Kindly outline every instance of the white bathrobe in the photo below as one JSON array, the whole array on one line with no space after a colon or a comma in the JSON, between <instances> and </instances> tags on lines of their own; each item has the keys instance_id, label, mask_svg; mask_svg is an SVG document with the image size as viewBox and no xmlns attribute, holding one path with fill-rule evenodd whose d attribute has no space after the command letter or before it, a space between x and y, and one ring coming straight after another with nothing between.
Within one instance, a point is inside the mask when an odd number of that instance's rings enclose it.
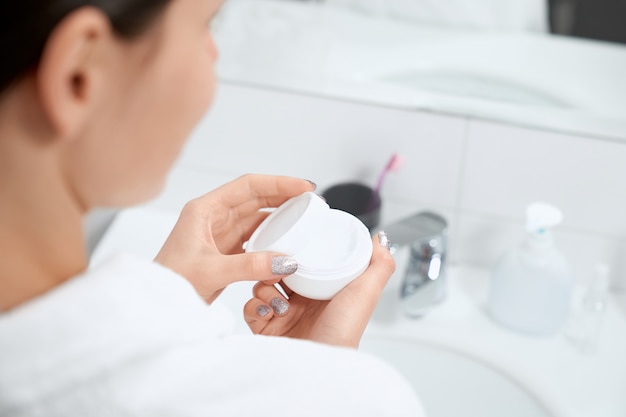
<instances>
[{"instance_id":1,"label":"white bathrobe","mask_svg":"<svg viewBox=\"0 0 626 417\"><path fill-rule=\"evenodd\" d=\"M422 416L422 409L411 388L398 373L374 357L352 350L285 338L229 334L233 318L226 309L207 305L182 277L154 263L127 255L118 255L82 275L70 280L52 291L0 316L0 417L30 416L63 417L116 416L251 416Z\"/></svg>"}]
</instances>

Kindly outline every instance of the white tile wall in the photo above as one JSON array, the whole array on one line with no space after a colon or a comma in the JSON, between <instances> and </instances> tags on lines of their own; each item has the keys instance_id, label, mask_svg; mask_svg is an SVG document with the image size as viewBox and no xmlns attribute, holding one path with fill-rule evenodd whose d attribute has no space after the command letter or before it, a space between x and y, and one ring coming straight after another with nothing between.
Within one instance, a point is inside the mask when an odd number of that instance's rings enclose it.
<instances>
[{"instance_id":1,"label":"white tile wall","mask_svg":"<svg viewBox=\"0 0 626 417\"><path fill-rule=\"evenodd\" d=\"M553 203L564 210L564 226L582 231L626 237L626 143L617 143L476 121L469 123L468 143L461 208L463 211L476 212L507 218L523 218L526 204L535 200L543 200Z\"/></svg>"},{"instance_id":2,"label":"white tile wall","mask_svg":"<svg viewBox=\"0 0 626 417\"><path fill-rule=\"evenodd\" d=\"M457 263L478 265L484 267L492 267L507 250L518 244L524 239L524 224L522 220L516 221L504 220L497 217L462 213L457 216L455 238L450 248L451 261ZM616 280L616 288L624 285L623 279L626 265L622 260L626 251L625 245L618 239L603 235L571 231L565 228L559 228L554 231L555 243L571 263L575 278L580 282L584 282L591 277L595 264L602 262L611 265L613 276Z\"/></svg>"},{"instance_id":3,"label":"white tile wall","mask_svg":"<svg viewBox=\"0 0 626 417\"><path fill-rule=\"evenodd\" d=\"M615 286L626 289L625 266L622 260L625 256L624 244L626 239L626 189L623 185L626 175L626 144L622 143L546 132L472 120L468 125L467 150L464 161L459 212L457 242L459 260L487 265L493 264L497 255L524 237L522 231L526 205L536 199L554 203L564 211L564 223L555 230L558 245L572 263L579 279L588 278L596 262L608 262L612 266Z\"/></svg>"},{"instance_id":4,"label":"white tile wall","mask_svg":"<svg viewBox=\"0 0 626 417\"><path fill-rule=\"evenodd\" d=\"M384 188L383 196L389 199L414 202L436 206L453 207L456 202L466 120L446 116L413 112L254 88L224 84L220 87L214 108L196 130L178 165L187 169L212 170L221 173L238 175L249 172L284 174L306 178L324 186L338 181L359 180L372 185L392 153L397 152L407 158L402 170L389 176Z\"/></svg>"}]
</instances>

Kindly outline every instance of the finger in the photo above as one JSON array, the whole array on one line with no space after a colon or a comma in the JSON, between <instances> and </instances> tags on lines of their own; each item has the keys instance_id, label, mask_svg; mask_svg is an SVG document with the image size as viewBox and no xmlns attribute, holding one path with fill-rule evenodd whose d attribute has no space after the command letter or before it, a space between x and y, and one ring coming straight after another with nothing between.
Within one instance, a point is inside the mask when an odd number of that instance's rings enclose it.
<instances>
[{"instance_id":1,"label":"finger","mask_svg":"<svg viewBox=\"0 0 626 417\"><path fill-rule=\"evenodd\" d=\"M385 232L381 231L377 235L373 237L373 251L370 265L364 274L364 279L358 285L362 285L372 291L378 292L382 291L395 270L395 261L389 250L391 242Z\"/></svg>"},{"instance_id":2,"label":"finger","mask_svg":"<svg viewBox=\"0 0 626 417\"><path fill-rule=\"evenodd\" d=\"M256 212L261 208L270 207L277 207L290 198L301 194L307 191L312 191L316 188L314 184L309 181L291 177L281 176L253 175L249 174L241 177L215 190L211 193L213 197L217 197L225 206L230 207L237 208L239 215L243 217Z\"/></svg>"},{"instance_id":3,"label":"finger","mask_svg":"<svg viewBox=\"0 0 626 417\"><path fill-rule=\"evenodd\" d=\"M289 303L276 287L272 285L268 285L261 282L255 285L253 289L254 298L261 300L272 309L273 313L277 316L284 316L289 311Z\"/></svg>"},{"instance_id":4,"label":"finger","mask_svg":"<svg viewBox=\"0 0 626 417\"><path fill-rule=\"evenodd\" d=\"M368 317L373 311L376 306L384 288L395 270L395 262L388 249L388 240L384 234L373 237L373 252L369 267L363 274L349 284L345 289L354 296L358 296L361 301L355 308L362 309L362 311L358 313ZM342 294L343 291L338 294L338 296Z\"/></svg>"},{"instance_id":5,"label":"finger","mask_svg":"<svg viewBox=\"0 0 626 417\"><path fill-rule=\"evenodd\" d=\"M257 334L262 332L274 315L273 310L262 299L254 298L248 301L244 306L244 319L253 333Z\"/></svg>"},{"instance_id":6,"label":"finger","mask_svg":"<svg viewBox=\"0 0 626 417\"><path fill-rule=\"evenodd\" d=\"M214 257L208 262L211 262L211 275L216 278L218 284L222 286L226 286L234 282L243 281L263 281L276 282L280 279L296 272L298 265L294 258L277 253L271 252L252 252L232 255L219 255L218 262Z\"/></svg>"},{"instance_id":7,"label":"finger","mask_svg":"<svg viewBox=\"0 0 626 417\"><path fill-rule=\"evenodd\" d=\"M387 247L382 245L379 237L375 235L374 240L372 257L368 269L355 280L350 283L331 300L327 307L334 310L335 315L341 317L341 323L338 324L340 331L328 339L329 343L351 346L357 346L382 293L385 285L395 269L395 264ZM329 338L326 334L323 338Z\"/></svg>"},{"instance_id":8,"label":"finger","mask_svg":"<svg viewBox=\"0 0 626 417\"><path fill-rule=\"evenodd\" d=\"M225 225L212 226L211 234L212 233L220 234L221 238L214 242L218 249L223 254L236 254L244 252L244 243L248 241L253 233L258 227L267 217L271 213L265 212L257 212L254 214L242 219L237 220L234 224L230 226L227 232L221 229Z\"/></svg>"},{"instance_id":9,"label":"finger","mask_svg":"<svg viewBox=\"0 0 626 417\"><path fill-rule=\"evenodd\" d=\"M241 219L237 222L237 226L239 230L239 235L243 241L247 241L258 227L271 213L269 212L258 212L258 211L253 214Z\"/></svg>"}]
</instances>

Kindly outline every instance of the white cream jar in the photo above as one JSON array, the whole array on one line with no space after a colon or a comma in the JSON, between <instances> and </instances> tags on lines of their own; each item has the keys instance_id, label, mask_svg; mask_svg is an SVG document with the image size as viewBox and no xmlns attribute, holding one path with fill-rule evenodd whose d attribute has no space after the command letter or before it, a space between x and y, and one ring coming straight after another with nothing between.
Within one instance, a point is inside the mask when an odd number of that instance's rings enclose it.
<instances>
[{"instance_id":1,"label":"white cream jar","mask_svg":"<svg viewBox=\"0 0 626 417\"><path fill-rule=\"evenodd\" d=\"M286 277L283 281L291 290L307 298L322 300L330 299L367 269L371 258L373 248L369 231L361 221L347 212L332 209L316 194L308 192L289 200L279 207L264 220L255 231L246 245L246 252L263 251L271 251L280 252L295 258L298 263L298 270L292 275Z\"/></svg>"}]
</instances>

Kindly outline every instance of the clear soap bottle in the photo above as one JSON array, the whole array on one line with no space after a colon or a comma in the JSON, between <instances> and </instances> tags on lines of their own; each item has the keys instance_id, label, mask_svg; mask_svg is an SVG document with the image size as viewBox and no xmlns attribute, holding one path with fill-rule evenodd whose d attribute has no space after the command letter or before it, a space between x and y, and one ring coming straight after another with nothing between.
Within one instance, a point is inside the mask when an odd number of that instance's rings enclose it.
<instances>
[{"instance_id":1,"label":"clear soap bottle","mask_svg":"<svg viewBox=\"0 0 626 417\"><path fill-rule=\"evenodd\" d=\"M568 317L573 286L573 278L569 264L563 255L555 247L550 229L562 221L562 212L557 208L546 203L539 202L528 205L526 228L527 236L524 242L504 255L493 269L488 300L488 311L493 320L510 329L529 334L540 336L550 336L560 330Z\"/></svg>"}]
</instances>

